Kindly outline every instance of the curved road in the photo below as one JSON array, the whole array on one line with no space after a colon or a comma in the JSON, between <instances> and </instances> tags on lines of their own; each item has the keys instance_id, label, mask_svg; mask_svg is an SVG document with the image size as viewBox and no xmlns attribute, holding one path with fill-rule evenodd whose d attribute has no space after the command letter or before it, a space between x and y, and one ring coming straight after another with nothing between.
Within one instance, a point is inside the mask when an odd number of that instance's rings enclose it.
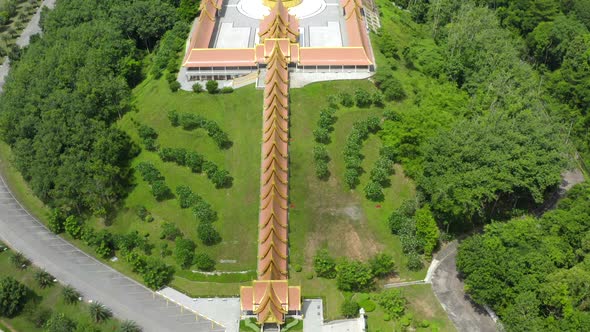
<instances>
[{"instance_id":1,"label":"curved road","mask_svg":"<svg viewBox=\"0 0 590 332\"><path fill-rule=\"evenodd\" d=\"M190 331L226 331L223 327L201 316L167 301L147 288L83 252L65 240L49 231L46 227L28 213L13 196L3 179L0 178L0 239L12 248L21 252L36 265L46 270L64 284L70 284L81 292L86 300L92 300L101 302L110 308L117 317L136 321L147 332L152 331L156 332L169 331L179 332Z\"/></svg>"},{"instance_id":2,"label":"curved road","mask_svg":"<svg viewBox=\"0 0 590 332\"><path fill-rule=\"evenodd\" d=\"M435 258L440 261L432 276L431 282L434 293L459 332L493 332L498 330L495 322L485 310L470 301L464 290L464 284L458 277L458 272L456 268L456 258L458 242L454 240L438 252Z\"/></svg>"}]
</instances>

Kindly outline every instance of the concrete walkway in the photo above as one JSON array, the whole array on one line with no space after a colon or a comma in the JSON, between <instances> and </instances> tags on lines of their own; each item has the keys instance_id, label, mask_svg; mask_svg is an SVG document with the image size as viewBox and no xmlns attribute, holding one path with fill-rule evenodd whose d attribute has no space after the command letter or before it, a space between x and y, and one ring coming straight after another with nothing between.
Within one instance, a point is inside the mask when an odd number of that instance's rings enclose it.
<instances>
[{"instance_id":1,"label":"concrete walkway","mask_svg":"<svg viewBox=\"0 0 590 332\"><path fill-rule=\"evenodd\" d=\"M36 265L44 269L54 276L63 284L70 284L81 292L86 300L100 301L111 309L116 317L136 321L147 332L172 331L176 332L213 331L226 331L223 327L176 304L172 303L138 283L88 255L50 231L26 211L13 196L3 179L0 178L0 240L13 249L21 252Z\"/></svg>"}]
</instances>

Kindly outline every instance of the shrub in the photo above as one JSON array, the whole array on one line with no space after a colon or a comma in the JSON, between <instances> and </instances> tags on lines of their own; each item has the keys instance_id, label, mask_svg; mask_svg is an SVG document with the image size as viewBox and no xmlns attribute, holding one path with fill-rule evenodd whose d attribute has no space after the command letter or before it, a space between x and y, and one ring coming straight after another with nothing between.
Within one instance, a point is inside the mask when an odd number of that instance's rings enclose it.
<instances>
[{"instance_id":1,"label":"shrub","mask_svg":"<svg viewBox=\"0 0 590 332\"><path fill-rule=\"evenodd\" d=\"M215 184L215 188L219 189L222 188L228 188L232 186L233 180L233 179L226 170L219 170L219 169L215 172L214 172L211 178L211 181Z\"/></svg>"},{"instance_id":2,"label":"shrub","mask_svg":"<svg viewBox=\"0 0 590 332\"><path fill-rule=\"evenodd\" d=\"M82 228L81 224L78 220L74 215L69 215L66 219L64 223L64 227L67 234L71 236L75 239L79 239L81 235Z\"/></svg>"},{"instance_id":3,"label":"shrub","mask_svg":"<svg viewBox=\"0 0 590 332\"><path fill-rule=\"evenodd\" d=\"M171 241L175 241L177 237L181 237L184 235L183 234L180 230L175 224L167 222L164 222L161 226L160 240L161 239L165 239Z\"/></svg>"},{"instance_id":4,"label":"shrub","mask_svg":"<svg viewBox=\"0 0 590 332\"><path fill-rule=\"evenodd\" d=\"M210 204L200 198L195 204L193 208L193 213L198 220L202 223L210 223L216 221L218 217L216 211L213 210Z\"/></svg>"},{"instance_id":5,"label":"shrub","mask_svg":"<svg viewBox=\"0 0 590 332\"><path fill-rule=\"evenodd\" d=\"M344 260L336 265L336 280L338 288L343 291L362 291L371 290L374 285L374 276L370 266L361 262Z\"/></svg>"},{"instance_id":6,"label":"shrub","mask_svg":"<svg viewBox=\"0 0 590 332\"><path fill-rule=\"evenodd\" d=\"M408 261L407 262L407 268L413 271L417 271L423 268L423 263L421 258L419 254L415 252L409 252L407 256Z\"/></svg>"},{"instance_id":7,"label":"shrub","mask_svg":"<svg viewBox=\"0 0 590 332\"><path fill-rule=\"evenodd\" d=\"M27 295L29 291L27 287L19 282L11 276L0 279L0 316L11 318L19 314L27 301Z\"/></svg>"},{"instance_id":8,"label":"shrub","mask_svg":"<svg viewBox=\"0 0 590 332\"><path fill-rule=\"evenodd\" d=\"M320 115L319 119L317 123L318 127L326 129L329 131L333 131L333 127L332 127L335 123L337 119L335 115L335 109L331 108L326 108L321 110L319 115Z\"/></svg>"},{"instance_id":9,"label":"shrub","mask_svg":"<svg viewBox=\"0 0 590 332\"><path fill-rule=\"evenodd\" d=\"M354 189L358 184L359 182L359 177L360 175L358 170L357 169L347 168L344 174L344 178L345 182L350 189Z\"/></svg>"},{"instance_id":10,"label":"shrub","mask_svg":"<svg viewBox=\"0 0 590 332\"><path fill-rule=\"evenodd\" d=\"M34 324L34 326L41 329L50 318L53 312L49 309L44 307L34 307L31 312L29 312L27 316L29 321ZM24 310L27 311L27 309Z\"/></svg>"},{"instance_id":11,"label":"shrub","mask_svg":"<svg viewBox=\"0 0 590 332\"><path fill-rule=\"evenodd\" d=\"M350 318L357 317L359 314L359 310L360 308L358 303L352 300L346 299L345 300L341 306L341 314L346 318Z\"/></svg>"},{"instance_id":12,"label":"shrub","mask_svg":"<svg viewBox=\"0 0 590 332\"><path fill-rule=\"evenodd\" d=\"M396 211L393 211L388 220L389 227L392 233L395 234L400 234L403 228L405 223L411 223L412 221L407 217L400 213L399 210L394 210Z\"/></svg>"},{"instance_id":13,"label":"shrub","mask_svg":"<svg viewBox=\"0 0 590 332\"><path fill-rule=\"evenodd\" d=\"M376 297L377 302L383 309L385 313L389 314L392 318L397 318L401 317L404 313L406 304L406 300L402 295L401 290L397 289L386 289Z\"/></svg>"},{"instance_id":14,"label":"shrub","mask_svg":"<svg viewBox=\"0 0 590 332\"><path fill-rule=\"evenodd\" d=\"M115 247L113 235L108 231L106 230L102 230L96 234L94 238L95 252L102 258L109 258L113 256L114 252L114 247Z\"/></svg>"},{"instance_id":15,"label":"shrub","mask_svg":"<svg viewBox=\"0 0 590 332\"><path fill-rule=\"evenodd\" d=\"M366 300L361 300L358 302L360 307L364 309L366 313L370 312L372 312L376 309L376 305L375 302L374 302L369 299L364 299Z\"/></svg>"},{"instance_id":16,"label":"shrub","mask_svg":"<svg viewBox=\"0 0 590 332\"><path fill-rule=\"evenodd\" d=\"M392 256L385 253L381 253L374 256L369 260L369 264L371 268L374 275L379 278L385 277L393 273L395 267L395 263Z\"/></svg>"},{"instance_id":17,"label":"shrub","mask_svg":"<svg viewBox=\"0 0 590 332\"><path fill-rule=\"evenodd\" d=\"M74 321L67 317L62 313L54 313L45 324L44 327L44 332L73 332L76 327L76 323Z\"/></svg>"},{"instance_id":18,"label":"shrub","mask_svg":"<svg viewBox=\"0 0 590 332\"><path fill-rule=\"evenodd\" d=\"M77 303L80 299L81 296L79 292L74 288L72 286L66 285L62 290L62 295L63 299L66 304L72 304Z\"/></svg>"},{"instance_id":19,"label":"shrub","mask_svg":"<svg viewBox=\"0 0 590 332\"><path fill-rule=\"evenodd\" d=\"M225 94L231 93L235 90L233 88L229 86L227 86L223 87L220 91L220 93Z\"/></svg>"},{"instance_id":20,"label":"shrub","mask_svg":"<svg viewBox=\"0 0 590 332\"><path fill-rule=\"evenodd\" d=\"M331 257L326 249L321 249L315 254L313 262L314 270L318 277L329 278L327 279L332 279L336 277L336 264L335 259Z\"/></svg>"},{"instance_id":21,"label":"shrub","mask_svg":"<svg viewBox=\"0 0 590 332\"><path fill-rule=\"evenodd\" d=\"M324 128L316 128L318 129L313 130L313 135L316 142L324 144L329 144L331 140L330 139L330 131Z\"/></svg>"},{"instance_id":22,"label":"shrub","mask_svg":"<svg viewBox=\"0 0 590 332\"><path fill-rule=\"evenodd\" d=\"M354 102L353 98L350 93L344 92L340 92L338 95L339 99L341 104L346 107L350 107L354 106Z\"/></svg>"},{"instance_id":23,"label":"shrub","mask_svg":"<svg viewBox=\"0 0 590 332\"><path fill-rule=\"evenodd\" d=\"M203 86L199 83L198 82L192 85L192 91L196 93L200 93L204 91Z\"/></svg>"},{"instance_id":24,"label":"shrub","mask_svg":"<svg viewBox=\"0 0 590 332\"><path fill-rule=\"evenodd\" d=\"M197 229L198 236L202 243L208 246L214 245L221 242L221 237L219 233L214 229L211 223L205 222L200 222Z\"/></svg>"},{"instance_id":25,"label":"shrub","mask_svg":"<svg viewBox=\"0 0 590 332\"><path fill-rule=\"evenodd\" d=\"M125 320L121 325L117 331L118 332L142 332L142 328L135 322L130 320Z\"/></svg>"},{"instance_id":26,"label":"shrub","mask_svg":"<svg viewBox=\"0 0 590 332\"><path fill-rule=\"evenodd\" d=\"M337 95L328 95L327 97L327 101L330 107L335 109L338 108L339 98Z\"/></svg>"},{"instance_id":27,"label":"shrub","mask_svg":"<svg viewBox=\"0 0 590 332\"><path fill-rule=\"evenodd\" d=\"M423 246L423 251L425 255L430 256L435 248L437 247L440 234L437 224L434 218L430 209L429 205L426 205L420 209L416 211L415 218L416 232L416 236L420 242Z\"/></svg>"},{"instance_id":28,"label":"shrub","mask_svg":"<svg viewBox=\"0 0 590 332\"><path fill-rule=\"evenodd\" d=\"M210 94L214 94L218 93L218 82L213 80L209 80L206 84L206 89Z\"/></svg>"},{"instance_id":29,"label":"shrub","mask_svg":"<svg viewBox=\"0 0 590 332\"><path fill-rule=\"evenodd\" d=\"M89 307L89 312L92 319L95 323L100 323L105 321L112 317L112 311L100 302L92 302Z\"/></svg>"},{"instance_id":30,"label":"shrub","mask_svg":"<svg viewBox=\"0 0 590 332\"><path fill-rule=\"evenodd\" d=\"M300 264L295 264L294 267L294 271L296 272L300 272L304 269L303 268Z\"/></svg>"},{"instance_id":31,"label":"shrub","mask_svg":"<svg viewBox=\"0 0 590 332\"><path fill-rule=\"evenodd\" d=\"M369 182L368 182L364 189L365 195L366 198L372 201L376 202L380 202L384 201L384 195L381 184L371 181Z\"/></svg>"},{"instance_id":32,"label":"shrub","mask_svg":"<svg viewBox=\"0 0 590 332\"><path fill-rule=\"evenodd\" d=\"M145 181L149 183L152 183L159 180L163 180L164 178L161 174L159 170L150 162L142 162L138 164L136 168L140 173Z\"/></svg>"},{"instance_id":33,"label":"shrub","mask_svg":"<svg viewBox=\"0 0 590 332\"><path fill-rule=\"evenodd\" d=\"M180 122L178 113L174 110L168 112L168 118L170 122L173 127L176 127L180 125Z\"/></svg>"},{"instance_id":34,"label":"shrub","mask_svg":"<svg viewBox=\"0 0 590 332\"><path fill-rule=\"evenodd\" d=\"M50 274L47 272L43 270L39 270L35 272L34 277L35 280L38 284L40 288L46 288L54 284L54 277Z\"/></svg>"},{"instance_id":35,"label":"shrub","mask_svg":"<svg viewBox=\"0 0 590 332\"><path fill-rule=\"evenodd\" d=\"M321 180L327 180L330 176L330 174L327 163L324 161L317 161L315 166L315 170L317 178Z\"/></svg>"},{"instance_id":36,"label":"shrub","mask_svg":"<svg viewBox=\"0 0 590 332\"><path fill-rule=\"evenodd\" d=\"M55 208L50 212L48 220L48 227L53 233L58 234L62 233L64 230L64 217L60 210L61 209Z\"/></svg>"},{"instance_id":37,"label":"shrub","mask_svg":"<svg viewBox=\"0 0 590 332\"><path fill-rule=\"evenodd\" d=\"M149 288L156 290L161 288L166 285L172 280L174 273L174 268L167 265L158 258L151 257L147 259L145 268L142 274L144 281Z\"/></svg>"},{"instance_id":38,"label":"shrub","mask_svg":"<svg viewBox=\"0 0 590 332\"><path fill-rule=\"evenodd\" d=\"M175 253L175 257L176 261L182 268L187 269L193 264L194 257L194 253L196 246L194 242L190 239L178 238L175 243L176 244Z\"/></svg>"},{"instance_id":39,"label":"shrub","mask_svg":"<svg viewBox=\"0 0 590 332\"><path fill-rule=\"evenodd\" d=\"M30 262L22 253L18 252L13 252L10 257L9 260L12 265L16 268L22 270L26 269L30 264Z\"/></svg>"},{"instance_id":40,"label":"shrub","mask_svg":"<svg viewBox=\"0 0 590 332\"><path fill-rule=\"evenodd\" d=\"M167 199L171 197L172 193L170 189L163 180L159 180L152 183L151 188L151 192L154 197L157 201L162 201Z\"/></svg>"},{"instance_id":41,"label":"shrub","mask_svg":"<svg viewBox=\"0 0 590 332\"><path fill-rule=\"evenodd\" d=\"M176 188L176 192L178 199L180 207L184 209L192 206L195 201L193 193L191 189L186 185L181 185Z\"/></svg>"},{"instance_id":42,"label":"shrub","mask_svg":"<svg viewBox=\"0 0 590 332\"><path fill-rule=\"evenodd\" d=\"M305 277L306 277L307 280L312 280L314 277L314 273L312 272L308 272L310 273L307 273Z\"/></svg>"},{"instance_id":43,"label":"shrub","mask_svg":"<svg viewBox=\"0 0 590 332\"><path fill-rule=\"evenodd\" d=\"M388 314L384 314L383 316L383 320L386 321L386 322L391 320L391 316Z\"/></svg>"},{"instance_id":44,"label":"shrub","mask_svg":"<svg viewBox=\"0 0 590 332\"><path fill-rule=\"evenodd\" d=\"M379 107L383 107L385 103L385 97L381 91L376 91L372 94L371 99L372 103L376 106Z\"/></svg>"},{"instance_id":45,"label":"shrub","mask_svg":"<svg viewBox=\"0 0 590 332\"><path fill-rule=\"evenodd\" d=\"M203 252L200 252L195 255L194 262L197 268L198 269L202 271L213 271L215 268L215 260L213 259L207 254Z\"/></svg>"},{"instance_id":46,"label":"shrub","mask_svg":"<svg viewBox=\"0 0 590 332\"><path fill-rule=\"evenodd\" d=\"M203 156L195 152L187 152L186 157L186 165L190 168L193 173L201 173L204 160Z\"/></svg>"},{"instance_id":47,"label":"shrub","mask_svg":"<svg viewBox=\"0 0 590 332\"><path fill-rule=\"evenodd\" d=\"M169 87L172 93L173 92L177 92L181 87L181 83L175 80L170 82L169 83Z\"/></svg>"},{"instance_id":48,"label":"shrub","mask_svg":"<svg viewBox=\"0 0 590 332\"><path fill-rule=\"evenodd\" d=\"M314 160L317 161L321 161L328 162L330 159L325 145L321 145L318 145L314 146L313 151Z\"/></svg>"},{"instance_id":49,"label":"shrub","mask_svg":"<svg viewBox=\"0 0 590 332\"><path fill-rule=\"evenodd\" d=\"M372 98L371 94L367 91L359 88L355 90L354 96L357 107L361 108L365 108L371 106L372 102Z\"/></svg>"},{"instance_id":50,"label":"shrub","mask_svg":"<svg viewBox=\"0 0 590 332\"><path fill-rule=\"evenodd\" d=\"M151 127L143 124L140 124L138 128L138 133L141 139L143 140L151 138L156 139L158 136L157 132Z\"/></svg>"}]
</instances>

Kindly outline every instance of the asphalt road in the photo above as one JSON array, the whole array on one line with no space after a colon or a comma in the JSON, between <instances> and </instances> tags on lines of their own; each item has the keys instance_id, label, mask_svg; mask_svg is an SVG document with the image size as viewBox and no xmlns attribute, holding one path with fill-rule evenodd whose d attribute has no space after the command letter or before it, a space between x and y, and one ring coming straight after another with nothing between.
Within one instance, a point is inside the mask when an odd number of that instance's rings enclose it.
<instances>
[{"instance_id":1,"label":"asphalt road","mask_svg":"<svg viewBox=\"0 0 590 332\"><path fill-rule=\"evenodd\" d=\"M464 284L458 277L458 273L456 266L457 241L452 241L435 256L440 262L432 277L432 287L441 304L459 332L493 332L498 330L495 323L484 309L472 303L464 291Z\"/></svg>"},{"instance_id":2,"label":"asphalt road","mask_svg":"<svg viewBox=\"0 0 590 332\"><path fill-rule=\"evenodd\" d=\"M70 284L82 293L85 301L91 300L101 302L111 309L116 317L135 321L142 326L145 332L153 332L172 331L176 332L215 331L226 331L223 327L194 313L167 301L147 288L88 255L60 237L51 232L27 212L12 195L4 180L0 178L0 240L13 249L21 252L37 266L41 267L54 276L63 284Z\"/></svg>"}]
</instances>

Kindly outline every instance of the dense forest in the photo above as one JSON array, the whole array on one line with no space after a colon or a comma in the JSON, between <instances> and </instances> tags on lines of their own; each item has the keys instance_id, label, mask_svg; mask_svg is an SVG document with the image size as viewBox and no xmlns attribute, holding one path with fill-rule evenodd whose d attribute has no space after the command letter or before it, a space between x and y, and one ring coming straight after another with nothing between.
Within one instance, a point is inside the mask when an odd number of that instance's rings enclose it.
<instances>
[{"instance_id":1,"label":"dense forest","mask_svg":"<svg viewBox=\"0 0 590 332\"><path fill-rule=\"evenodd\" d=\"M120 198L126 195L130 180L130 161L138 150L125 133L113 126L114 122L131 109L130 89L142 80L143 59L156 47L159 40L178 21L177 16L187 17L195 13L186 13L187 8L194 12L195 1L168 1L152 0L104 1L69 0L59 1L55 10L45 11L42 16L43 38L34 38L30 46L13 56L13 66L0 101L0 124L2 139L12 147L15 164L37 196L50 205L75 214L90 212L101 217L108 215L115 207Z\"/></svg>"},{"instance_id":2,"label":"dense forest","mask_svg":"<svg viewBox=\"0 0 590 332\"><path fill-rule=\"evenodd\" d=\"M588 200L590 192L586 184L576 186L556 209L538 217L534 215L560 183L562 171L577 167L587 172L586 165L590 159L588 106L590 98L590 2L583 0L560 1L548 0L492 1L420 0L395 2L418 24L407 47L394 47L389 31L382 31L378 41L381 52L388 58L390 68L381 67L377 77L396 73L399 66L415 69L430 78L432 83L426 89L406 86L415 95L413 104L403 112L388 113L380 135L386 148L403 164L408 174L416 180L420 200L429 205L443 231L460 232L486 224L482 233L463 241L459 248L458 267L465 278L467 291L477 303L486 304L496 311L509 331L584 331L590 329L588 242L590 231Z\"/></svg>"}]
</instances>

